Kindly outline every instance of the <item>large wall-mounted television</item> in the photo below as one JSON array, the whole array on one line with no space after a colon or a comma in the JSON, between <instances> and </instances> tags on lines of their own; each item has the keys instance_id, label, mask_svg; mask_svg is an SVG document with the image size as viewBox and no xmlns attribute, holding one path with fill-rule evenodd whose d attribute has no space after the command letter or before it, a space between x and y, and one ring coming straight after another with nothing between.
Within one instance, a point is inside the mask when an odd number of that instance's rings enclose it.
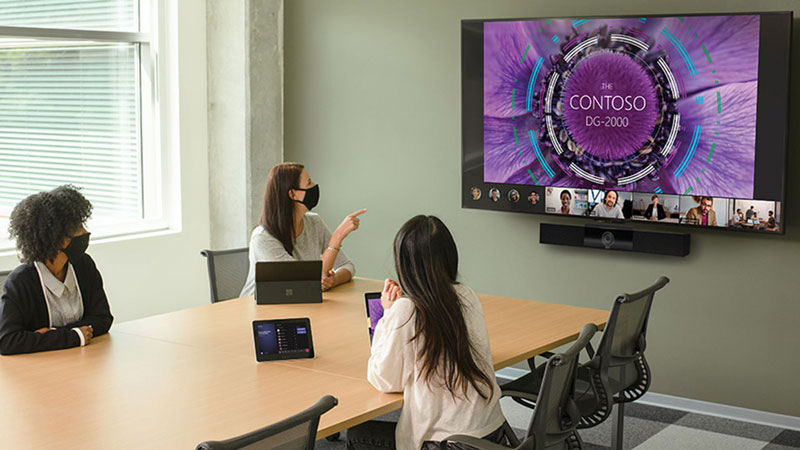
<instances>
[{"instance_id":1,"label":"large wall-mounted television","mask_svg":"<svg viewBox=\"0 0 800 450\"><path fill-rule=\"evenodd\" d=\"M637 221L769 233L784 233L790 51L792 12L763 12L742 14L723 14L515 19L462 21L462 207L595 218L616 221Z\"/></svg>"}]
</instances>

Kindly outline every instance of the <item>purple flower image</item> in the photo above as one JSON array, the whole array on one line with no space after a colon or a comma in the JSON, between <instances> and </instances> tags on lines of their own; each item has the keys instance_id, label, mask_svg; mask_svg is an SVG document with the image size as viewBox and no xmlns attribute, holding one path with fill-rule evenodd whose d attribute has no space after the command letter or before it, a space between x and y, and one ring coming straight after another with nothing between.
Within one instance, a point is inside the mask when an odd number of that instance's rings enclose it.
<instances>
[{"instance_id":1,"label":"purple flower image","mask_svg":"<svg viewBox=\"0 0 800 450\"><path fill-rule=\"evenodd\" d=\"M595 52L586 57L583 63L575 68L564 91L564 97L573 105L564 115L565 127L574 135L585 151L600 158L614 160L623 158L638 151L647 140L654 128L657 114L655 85L644 67L630 57L610 52ZM585 126L591 118L598 96L600 107L605 102L610 109L621 106L614 116L622 119L627 126L611 126L607 127ZM616 80L614 96L605 98L602 83L598 83L597 79ZM638 105L634 105L632 99L630 108L625 108L625 98L633 99L639 97Z\"/></svg>"},{"instance_id":2,"label":"purple flower image","mask_svg":"<svg viewBox=\"0 0 800 450\"><path fill-rule=\"evenodd\" d=\"M380 298L368 300L368 308L370 323L370 327L373 332L376 327L378 322L382 317L384 313L384 310L380 300Z\"/></svg>"},{"instance_id":3,"label":"purple flower image","mask_svg":"<svg viewBox=\"0 0 800 450\"><path fill-rule=\"evenodd\" d=\"M743 198L753 198L760 19L757 15L654 17L615 19L569 19L485 22L484 32L484 182L555 186Z\"/></svg>"}]
</instances>

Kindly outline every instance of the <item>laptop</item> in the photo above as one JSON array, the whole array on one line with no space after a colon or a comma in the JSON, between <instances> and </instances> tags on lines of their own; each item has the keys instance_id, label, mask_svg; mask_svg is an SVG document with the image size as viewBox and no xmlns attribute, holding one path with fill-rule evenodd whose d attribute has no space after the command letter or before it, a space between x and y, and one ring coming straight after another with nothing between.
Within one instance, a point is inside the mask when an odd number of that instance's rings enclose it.
<instances>
[{"instance_id":1,"label":"laptop","mask_svg":"<svg viewBox=\"0 0 800 450\"><path fill-rule=\"evenodd\" d=\"M255 295L256 303L261 305L268 304L317 303L322 303L321 280L322 260L312 260L310 261L287 261L257 262L255 270Z\"/></svg>"}]
</instances>

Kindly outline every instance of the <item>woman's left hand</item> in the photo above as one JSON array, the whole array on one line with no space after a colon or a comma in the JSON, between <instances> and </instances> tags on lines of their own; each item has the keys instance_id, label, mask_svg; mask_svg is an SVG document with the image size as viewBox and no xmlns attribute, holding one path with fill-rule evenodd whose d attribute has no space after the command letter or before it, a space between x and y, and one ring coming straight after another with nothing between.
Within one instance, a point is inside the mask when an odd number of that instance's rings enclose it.
<instances>
[{"instance_id":1,"label":"woman's left hand","mask_svg":"<svg viewBox=\"0 0 800 450\"><path fill-rule=\"evenodd\" d=\"M402 291L398 283L390 279L386 279L381 295L381 303L384 309L387 310L393 305L396 300L402 296Z\"/></svg>"}]
</instances>

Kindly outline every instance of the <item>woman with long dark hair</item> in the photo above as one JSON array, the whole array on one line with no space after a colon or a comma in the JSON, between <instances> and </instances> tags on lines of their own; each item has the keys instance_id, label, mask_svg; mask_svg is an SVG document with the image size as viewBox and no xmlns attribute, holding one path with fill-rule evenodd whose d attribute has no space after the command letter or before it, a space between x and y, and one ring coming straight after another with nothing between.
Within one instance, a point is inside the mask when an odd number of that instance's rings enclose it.
<instances>
[{"instance_id":1,"label":"woman with long dark hair","mask_svg":"<svg viewBox=\"0 0 800 450\"><path fill-rule=\"evenodd\" d=\"M42 192L29 196L16 205L10 216L9 233L15 240L22 263L9 275L4 284L0 301L0 351L3 355L54 350L86 345L95 337L107 333L113 321L101 276L92 258L85 252L89 244L89 235L84 225L91 215L92 205L74 186L65 185L48 192Z\"/></svg>"},{"instance_id":2,"label":"woman with long dark hair","mask_svg":"<svg viewBox=\"0 0 800 450\"><path fill-rule=\"evenodd\" d=\"M313 182L302 164L294 163L281 163L271 169L268 176L261 216L259 224L252 232L249 250L250 269L244 286L240 296L253 295L255 290L255 263L261 261L322 260L321 284L324 291L348 281L356 274L354 266L341 249L343 240L359 227L359 216L367 210L357 211L347 216L332 234L320 216L309 211L317 205L320 197L319 185Z\"/></svg>"},{"instance_id":3,"label":"woman with long dark hair","mask_svg":"<svg viewBox=\"0 0 800 450\"><path fill-rule=\"evenodd\" d=\"M486 438L499 443L505 439L504 428L505 420L499 405L500 389L495 379L488 335L480 301L472 289L457 282L458 256L456 245L447 227L437 217L419 215L406 222L397 233L394 243L394 260L399 282L386 279L381 299L385 312L375 329L368 367L368 380L379 390L385 392L404 392L404 405L398 423L371 421L348 430L348 449L384 448L413 449L439 449L443 439L456 433Z\"/></svg>"}]
</instances>

